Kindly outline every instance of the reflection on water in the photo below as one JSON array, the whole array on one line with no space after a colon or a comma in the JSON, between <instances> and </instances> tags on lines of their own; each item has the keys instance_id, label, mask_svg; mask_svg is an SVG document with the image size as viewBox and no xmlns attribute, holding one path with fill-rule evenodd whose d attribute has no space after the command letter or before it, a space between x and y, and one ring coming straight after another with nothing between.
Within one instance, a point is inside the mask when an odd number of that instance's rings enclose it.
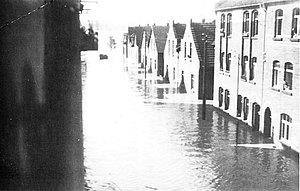
<instances>
[{"instance_id":1,"label":"reflection on water","mask_svg":"<svg viewBox=\"0 0 300 191\"><path fill-rule=\"evenodd\" d=\"M172 93L173 90L151 87L149 83L123 72L118 64L107 61L91 61L87 66L86 83L84 89L84 136L86 179L87 188L91 190L103 190L109 187L113 187L128 191L145 190L181 191L206 190L298 190L299 184L298 158L286 151L257 148L234 147L230 145L245 143L262 143L268 141L245 125L227 116L212 107L207 108L207 120L201 120L202 105L188 104L152 103L143 99L152 98L163 99L165 93Z\"/></svg>"}]
</instances>

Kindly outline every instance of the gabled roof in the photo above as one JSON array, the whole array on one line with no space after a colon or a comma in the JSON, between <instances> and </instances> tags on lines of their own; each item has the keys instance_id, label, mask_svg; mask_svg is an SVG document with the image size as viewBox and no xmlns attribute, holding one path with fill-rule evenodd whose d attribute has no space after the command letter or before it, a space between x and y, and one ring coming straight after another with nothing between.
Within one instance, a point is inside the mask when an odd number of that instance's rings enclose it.
<instances>
[{"instance_id":1,"label":"gabled roof","mask_svg":"<svg viewBox=\"0 0 300 191\"><path fill-rule=\"evenodd\" d=\"M146 27L140 26L136 26L138 27L128 27L128 35L130 36L135 35L136 37L136 39L137 45L140 49L142 45L143 35L144 31L146 31L146 35L147 33L148 37L151 30L151 27L149 26L144 26Z\"/></svg>"},{"instance_id":2,"label":"gabled roof","mask_svg":"<svg viewBox=\"0 0 300 191\"><path fill-rule=\"evenodd\" d=\"M287 2L298 1L296 0L220 0L215 4L215 8L216 10L229 9L236 8L249 6L253 6L258 5L264 3L282 2Z\"/></svg>"},{"instance_id":3,"label":"gabled roof","mask_svg":"<svg viewBox=\"0 0 300 191\"><path fill-rule=\"evenodd\" d=\"M212 23L191 23L191 27L192 33L196 48L198 57L200 61L203 61L204 57L204 47L203 34L202 36L203 33L207 35L208 37L207 42L207 65L214 65L214 49L215 31L215 22L210 22Z\"/></svg>"},{"instance_id":4,"label":"gabled roof","mask_svg":"<svg viewBox=\"0 0 300 191\"><path fill-rule=\"evenodd\" d=\"M149 41L151 36L151 32L152 30L150 26L145 26L144 29L146 41L146 46L148 46L149 45Z\"/></svg>"},{"instance_id":5,"label":"gabled roof","mask_svg":"<svg viewBox=\"0 0 300 191\"><path fill-rule=\"evenodd\" d=\"M167 38L167 34L169 30L169 26L157 26L153 25L153 33L151 34L154 34L156 44L158 53L163 53L164 51Z\"/></svg>"},{"instance_id":6,"label":"gabled roof","mask_svg":"<svg viewBox=\"0 0 300 191\"><path fill-rule=\"evenodd\" d=\"M183 37L185 32L186 26L186 24L174 23L173 22L173 26L174 34L176 39L183 39Z\"/></svg>"}]
</instances>

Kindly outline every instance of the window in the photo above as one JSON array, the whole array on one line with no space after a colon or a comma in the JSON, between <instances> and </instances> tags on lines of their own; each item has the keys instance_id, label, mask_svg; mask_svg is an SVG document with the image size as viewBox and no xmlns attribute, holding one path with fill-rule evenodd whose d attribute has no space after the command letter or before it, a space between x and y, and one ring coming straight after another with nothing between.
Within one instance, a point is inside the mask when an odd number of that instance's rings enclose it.
<instances>
[{"instance_id":1,"label":"window","mask_svg":"<svg viewBox=\"0 0 300 191\"><path fill-rule=\"evenodd\" d=\"M275 35L274 35L275 37L283 35L282 34L282 26L283 12L280 8L279 10L276 10L275 15Z\"/></svg>"},{"instance_id":2,"label":"window","mask_svg":"<svg viewBox=\"0 0 300 191\"><path fill-rule=\"evenodd\" d=\"M170 40L168 40L168 55L170 55Z\"/></svg>"},{"instance_id":3,"label":"window","mask_svg":"<svg viewBox=\"0 0 300 191\"><path fill-rule=\"evenodd\" d=\"M176 71L175 67L173 67L173 80L175 80L175 77Z\"/></svg>"},{"instance_id":4,"label":"window","mask_svg":"<svg viewBox=\"0 0 300 191\"><path fill-rule=\"evenodd\" d=\"M293 65L290 63L285 63L284 72L284 84L283 89L286 90L292 90L293 73Z\"/></svg>"},{"instance_id":5,"label":"window","mask_svg":"<svg viewBox=\"0 0 300 191\"><path fill-rule=\"evenodd\" d=\"M174 57L174 40L172 40L172 57Z\"/></svg>"},{"instance_id":6,"label":"window","mask_svg":"<svg viewBox=\"0 0 300 191\"><path fill-rule=\"evenodd\" d=\"M192 56L192 43L190 43L190 53L189 58L193 57Z\"/></svg>"},{"instance_id":7,"label":"window","mask_svg":"<svg viewBox=\"0 0 300 191\"><path fill-rule=\"evenodd\" d=\"M299 38L300 36L300 9L298 8L294 8L296 9L293 9L292 25L291 34L291 38Z\"/></svg>"},{"instance_id":8,"label":"window","mask_svg":"<svg viewBox=\"0 0 300 191\"><path fill-rule=\"evenodd\" d=\"M225 108L223 109L228 110L229 109L230 99L229 95L230 95L229 91L227 88L225 91L225 98L224 102Z\"/></svg>"},{"instance_id":9,"label":"window","mask_svg":"<svg viewBox=\"0 0 300 191\"><path fill-rule=\"evenodd\" d=\"M225 32L225 16L223 13L221 16L220 29L221 32Z\"/></svg>"},{"instance_id":10,"label":"window","mask_svg":"<svg viewBox=\"0 0 300 191\"><path fill-rule=\"evenodd\" d=\"M231 53L229 53L227 54L226 65L226 71L230 72L231 58Z\"/></svg>"},{"instance_id":11,"label":"window","mask_svg":"<svg viewBox=\"0 0 300 191\"><path fill-rule=\"evenodd\" d=\"M220 56L220 70L223 71L224 62L225 58L225 54L223 51Z\"/></svg>"},{"instance_id":12,"label":"window","mask_svg":"<svg viewBox=\"0 0 300 191\"><path fill-rule=\"evenodd\" d=\"M279 73L280 67L280 62L278 61L274 61L273 63L272 78L272 87L277 87L279 85L278 82Z\"/></svg>"},{"instance_id":13,"label":"window","mask_svg":"<svg viewBox=\"0 0 300 191\"><path fill-rule=\"evenodd\" d=\"M184 58L186 58L186 42L184 42Z\"/></svg>"},{"instance_id":14,"label":"window","mask_svg":"<svg viewBox=\"0 0 300 191\"><path fill-rule=\"evenodd\" d=\"M244 116L243 119L246 120L247 120L249 109L249 99L246 97L244 97L243 106L243 112Z\"/></svg>"},{"instance_id":15,"label":"window","mask_svg":"<svg viewBox=\"0 0 300 191\"><path fill-rule=\"evenodd\" d=\"M240 95L238 95L237 102L237 117L241 117L242 109L242 96Z\"/></svg>"},{"instance_id":16,"label":"window","mask_svg":"<svg viewBox=\"0 0 300 191\"><path fill-rule=\"evenodd\" d=\"M242 78L246 80L246 68L248 61L248 56L244 56L241 64L241 78Z\"/></svg>"},{"instance_id":17,"label":"window","mask_svg":"<svg viewBox=\"0 0 300 191\"><path fill-rule=\"evenodd\" d=\"M255 69L254 71L255 67L255 66L257 62L257 58L255 57L254 56L251 60L250 64L249 65L249 79L250 81L254 80L255 75L254 74Z\"/></svg>"},{"instance_id":18,"label":"window","mask_svg":"<svg viewBox=\"0 0 300 191\"><path fill-rule=\"evenodd\" d=\"M195 75L191 74L191 89L194 89L194 76Z\"/></svg>"},{"instance_id":19,"label":"window","mask_svg":"<svg viewBox=\"0 0 300 191\"><path fill-rule=\"evenodd\" d=\"M256 10L252 12L252 17L251 26L252 24L251 31L251 36L254 37L252 36L258 35L258 10L257 12Z\"/></svg>"},{"instance_id":20,"label":"window","mask_svg":"<svg viewBox=\"0 0 300 191\"><path fill-rule=\"evenodd\" d=\"M249 30L249 13L247 10L245 13L244 11L243 18L243 34L248 36Z\"/></svg>"},{"instance_id":21,"label":"window","mask_svg":"<svg viewBox=\"0 0 300 191\"><path fill-rule=\"evenodd\" d=\"M219 87L219 98L218 96L219 100L219 107L222 107L223 103L223 88L221 87Z\"/></svg>"},{"instance_id":22,"label":"window","mask_svg":"<svg viewBox=\"0 0 300 191\"><path fill-rule=\"evenodd\" d=\"M289 140L290 136L289 136L291 131L292 125L292 119L289 115L285 114L281 114L280 128L279 139L283 139L282 138L286 140Z\"/></svg>"},{"instance_id":23,"label":"window","mask_svg":"<svg viewBox=\"0 0 300 191\"><path fill-rule=\"evenodd\" d=\"M232 33L232 14L229 13L227 16L227 36L230 36Z\"/></svg>"}]
</instances>

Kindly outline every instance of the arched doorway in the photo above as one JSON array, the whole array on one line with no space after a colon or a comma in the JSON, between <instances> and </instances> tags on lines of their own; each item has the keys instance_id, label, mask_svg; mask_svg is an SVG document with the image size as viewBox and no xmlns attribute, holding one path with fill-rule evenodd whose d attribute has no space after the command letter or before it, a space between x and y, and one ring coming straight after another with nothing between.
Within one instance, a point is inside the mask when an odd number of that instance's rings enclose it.
<instances>
[{"instance_id":1,"label":"arched doorway","mask_svg":"<svg viewBox=\"0 0 300 191\"><path fill-rule=\"evenodd\" d=\"M267 137L271 137L271 112L269 107L268 106L265 110L264 115L264 136Z\"/></svg>"},{"instance_id":2,"label":"arched doorway","mask_svg":"<svg viewBox=\"0 0 300 191\"><path fill-rule=\"evenodd\" d=\"M255 102L254 104L253 102L252 109L252 124L253 130L258 131L259 131L259 127L260 117L259 113L260 109L260 106Z\"/></svg>"}]
</instances>

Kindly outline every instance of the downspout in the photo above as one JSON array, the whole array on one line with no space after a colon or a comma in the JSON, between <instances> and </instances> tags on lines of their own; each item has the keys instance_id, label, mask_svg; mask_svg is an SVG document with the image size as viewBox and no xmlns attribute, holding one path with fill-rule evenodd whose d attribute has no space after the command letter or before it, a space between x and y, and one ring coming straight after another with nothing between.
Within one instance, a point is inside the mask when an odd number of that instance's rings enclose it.
<instances>
[{"instance_id":1,"label":"downspout","mask_svg":"<svg viewBox=\"0 0 300 191\"><path fill-rule=\"evenodd\" d=\"M262 87L261 92L261 103L263 103L264 99L264 80L265 74L264 70L265 72L266 56L266 27L267 11L266 4L263 2L261 5L263 9L264 13L264 22L263 31L264 29L263 38L263 55L262 72L262 82L261 89ZM263 108L261 108L261 115L263 112ZM264 123L263 117L261 117L261 121L263 121ZM263 123L262 124L263 126Z\"/></svg>"}]
</instances>

